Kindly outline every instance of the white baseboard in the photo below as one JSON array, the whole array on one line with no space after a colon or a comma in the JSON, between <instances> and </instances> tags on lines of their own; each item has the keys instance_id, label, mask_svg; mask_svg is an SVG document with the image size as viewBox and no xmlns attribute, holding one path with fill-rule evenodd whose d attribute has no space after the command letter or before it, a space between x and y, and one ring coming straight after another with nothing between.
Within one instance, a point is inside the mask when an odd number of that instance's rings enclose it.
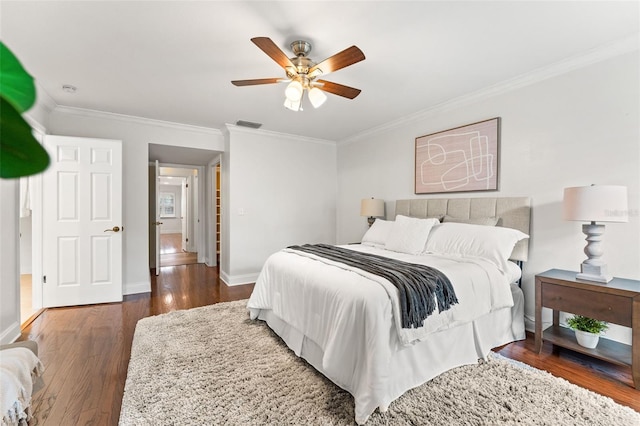
<instances>
[{"instance_id":1,"label":"white baseboard","mask_svg":"<svg viewBox=\"0 0 640 426\"><path fill-rule=\"evenodd\" d=\"M223 282L229 286L233 286L246 284L255 283L258 277L259 273L247 274L231 276L224 272L225 271L220 271L220 278Z\"/></svg>"},{"instance_id":2,"label":"white baseboard","mask_svg":"<svg viewBox=\"0 0 640 426\"><path fill-rule=\"evenodd\" d=\"M14 321L7 329L2 331L0 335L0 344L5 345L3 344L8 344L12 343L20 336L21 332L20 323Z\"/></svg>"},{"instance_id":3,"label":"white baseboard","mask_svg":"<svg viewBox=\"0 0 640 426\"><path fill-rule=\"evenodd\" d=\"M145 282L127 283L123 284L123 295L128 295L132 294L145 293L151 292L150 281L143 281Z\"/></svg>"}]
</instances>

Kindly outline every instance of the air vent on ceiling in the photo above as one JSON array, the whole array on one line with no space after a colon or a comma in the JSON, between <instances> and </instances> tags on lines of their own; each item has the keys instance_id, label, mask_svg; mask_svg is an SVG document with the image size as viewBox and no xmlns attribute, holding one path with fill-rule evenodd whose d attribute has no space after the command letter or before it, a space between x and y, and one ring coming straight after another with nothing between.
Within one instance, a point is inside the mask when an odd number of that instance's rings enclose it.
<instances>
[{"instance_id":1,"label":"air vent on ceiling","mask_svg":"<svg viewBox=\"0 0 640 426\"><path fill-rule=\"evenodd\" d=\"M262 125L261 123L251 122L250 121L238 120L236 123L237 126L247 127L251 128L256 129L260 128Z\"/></svg>"}]
</instances>

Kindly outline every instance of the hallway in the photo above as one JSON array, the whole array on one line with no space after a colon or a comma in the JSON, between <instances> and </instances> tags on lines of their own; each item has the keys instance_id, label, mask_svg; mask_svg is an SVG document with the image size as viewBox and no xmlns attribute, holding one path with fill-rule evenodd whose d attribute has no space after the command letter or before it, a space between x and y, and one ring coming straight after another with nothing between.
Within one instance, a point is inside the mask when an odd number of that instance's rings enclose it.
<instances>
[{"instance_id":1,"label":"hallway","mask_svg":"<svg viewBox=\"0 0 640 426\"><path fill-rule=\"evenodd\" d=\"M182 233L168 233L166 234L161 234L160 241L160 263L161 267L168 266L185 265L198 263L197 260L197 252L186 252L182 251Z\"/></svg>"}]
</instances>

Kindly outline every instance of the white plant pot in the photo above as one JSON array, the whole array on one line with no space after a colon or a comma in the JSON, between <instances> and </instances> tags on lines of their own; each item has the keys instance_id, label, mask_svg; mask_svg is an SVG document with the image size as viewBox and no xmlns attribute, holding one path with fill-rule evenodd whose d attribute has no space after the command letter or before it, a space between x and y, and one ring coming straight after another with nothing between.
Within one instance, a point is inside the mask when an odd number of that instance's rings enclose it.
<instances>
[{"instance_id":1,"label":"white plant pot","mask_svg":"<svg viewBox=\"0 0 640 426\"><path fill-rule=\"evenodd\" d=\"M575 333L578 344L584 347L592 349L596 347L599 341L599 334L591 333L579 330L575 330Z\"/></svg>"}]
</instances>

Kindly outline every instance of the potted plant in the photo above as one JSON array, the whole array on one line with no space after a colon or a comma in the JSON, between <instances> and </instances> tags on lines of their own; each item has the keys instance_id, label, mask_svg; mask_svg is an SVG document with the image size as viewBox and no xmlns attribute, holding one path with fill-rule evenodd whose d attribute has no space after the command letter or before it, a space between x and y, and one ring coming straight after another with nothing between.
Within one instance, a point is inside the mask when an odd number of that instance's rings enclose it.
<instances>
[{"instance_id":1,"label":"potted plant","mask_svg":"<svg viewBox=\"0 0 640 426\"><path fill-rule=\"evenodd\" d=\"M588 348L595 348L598 343L600 333L609 328L606 322L578 315L575 315L568 319L566 324L572 329L574 329L577 341L582 346Z\"/></svg>"}]
</instances>

